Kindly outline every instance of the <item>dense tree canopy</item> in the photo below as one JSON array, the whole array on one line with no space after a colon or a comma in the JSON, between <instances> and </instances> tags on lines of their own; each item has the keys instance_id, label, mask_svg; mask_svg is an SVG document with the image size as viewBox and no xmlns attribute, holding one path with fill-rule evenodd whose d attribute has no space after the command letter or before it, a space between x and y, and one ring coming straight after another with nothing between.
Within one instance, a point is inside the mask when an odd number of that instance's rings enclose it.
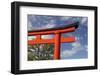
<instances>
[{"instance_id":1,"label":"dense tree canopy","mask_svg":"<svg viewBox=\"0 0 100 76\"><path fill-rule=\"evenodd\" d=\"M37 44L33 45L28 45L28 61L39 60L52 60L53 58L54 45L52 44Z\"/></svg>"}]
</instances>

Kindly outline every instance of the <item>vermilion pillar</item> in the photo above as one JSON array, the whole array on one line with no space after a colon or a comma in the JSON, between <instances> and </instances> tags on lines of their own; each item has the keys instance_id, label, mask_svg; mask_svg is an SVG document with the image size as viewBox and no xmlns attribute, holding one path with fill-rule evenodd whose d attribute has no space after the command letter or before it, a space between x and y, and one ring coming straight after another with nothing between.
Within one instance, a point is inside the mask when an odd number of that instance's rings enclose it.
<instances>
[{"instance_id":1,"label":"vermilion pillar","mask_svg":"<svg viewBox=\"0 0 100 76\"><path fill-rule=\"evenodd\" d=\"M42 39L41 38L41 35L37 35L36 38L38 40Z\"/></svg>"},{"instance_id":2,"label":"vermilion pillar","mask_svg":"<svg viewBox=\"0 0 100 76\"><path fill-rule=\"evenodd\" d=\"M56 60L60 59L60 33L55 33L55 42L54 46L55 44L54 53L54 58L55 60L58 59Z\"/></svg>"}]
</instances>

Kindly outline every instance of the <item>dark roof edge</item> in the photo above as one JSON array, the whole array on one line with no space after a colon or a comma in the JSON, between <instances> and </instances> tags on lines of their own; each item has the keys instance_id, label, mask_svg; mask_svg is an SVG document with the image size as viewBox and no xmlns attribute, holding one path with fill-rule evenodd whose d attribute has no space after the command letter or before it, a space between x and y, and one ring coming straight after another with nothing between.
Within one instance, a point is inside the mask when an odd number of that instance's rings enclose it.
<instances>
[{"instance_id":1,"label":"dark roof edge","mask_svg":"<svg viewBox=\"0 0 100 76\"><path fill-rule=\"evenodd\" d=\"M76 22L68 25L66 25L62 27L56 27L58 28L54 27L56 28L49 28L45 29L33 30L27 32L35 32L46 31L55 30L67 28L75 27L75 29L77 29L79 25L79 22Z\"/></svg>"}]
</instances>

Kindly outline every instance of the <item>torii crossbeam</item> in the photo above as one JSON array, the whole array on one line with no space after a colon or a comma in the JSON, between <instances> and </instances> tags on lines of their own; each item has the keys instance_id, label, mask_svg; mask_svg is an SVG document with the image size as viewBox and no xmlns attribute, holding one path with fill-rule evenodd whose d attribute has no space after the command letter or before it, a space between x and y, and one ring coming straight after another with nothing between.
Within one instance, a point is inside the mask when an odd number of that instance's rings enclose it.
<instances>
[{"instance_id":1,"label":"torii crossbeam","mask_svg":"<svg viewBox=\"0 0 100 76\"><path fill-rule=\"evenodd\" d=\"M53 28L48 29L44 29L38 30L28 31L28 36L36 36L36 39L32 40L28 40L28 45L41 44L52 44L52 42L55 46L54 51L54 59L57 59L55 60L60 59L60 43L64 43L75 42L75 37L66 37L68 38L61 37L61 33L65 33L74 32L76 28L77 29L78 28L78 24L80 23L76 22L71 24L70 24L63 27ZM41 39L41 35L48 35L49 34L55 34L54 38L50 39Z\"/></svg>"}]
</instances>

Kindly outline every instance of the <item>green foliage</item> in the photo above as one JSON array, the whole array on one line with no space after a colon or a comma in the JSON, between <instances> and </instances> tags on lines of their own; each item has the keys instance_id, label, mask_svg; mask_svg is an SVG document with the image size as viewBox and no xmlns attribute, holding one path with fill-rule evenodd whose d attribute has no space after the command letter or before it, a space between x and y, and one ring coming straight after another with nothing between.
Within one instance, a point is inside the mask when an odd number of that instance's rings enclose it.
<instances>
[{"instance_id":1,"label":"green foliage","mask_svg":"<svg viewBox=\"0 0 100 76\"><path fill-rule=\"evenodd\" d=\"M28 45L28 61L39 60L52 60L53 58L54 45L52 44L38 44L34 45Z\"/></svg>"}]
</instances>

